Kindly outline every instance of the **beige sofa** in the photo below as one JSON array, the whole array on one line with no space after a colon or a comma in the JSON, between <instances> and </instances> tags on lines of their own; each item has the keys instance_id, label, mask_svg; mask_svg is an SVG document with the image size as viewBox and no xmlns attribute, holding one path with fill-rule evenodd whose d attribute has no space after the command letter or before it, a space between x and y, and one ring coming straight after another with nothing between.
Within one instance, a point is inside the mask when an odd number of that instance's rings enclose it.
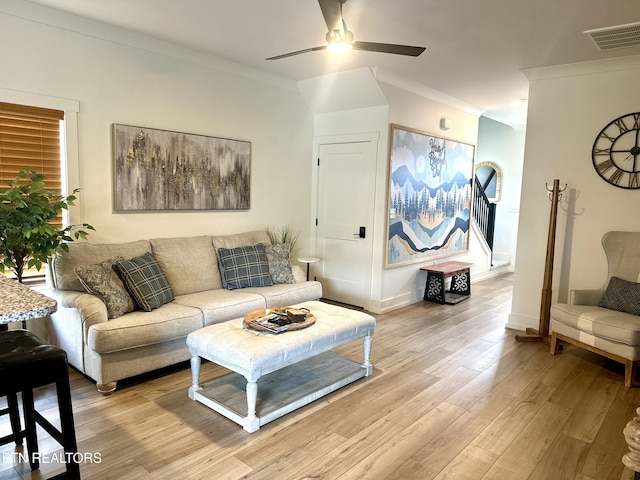
<instances>
[{"instance_id":1,"label":"beige sofa","mask_svg":"<svg viewBox=\"0 0 640 480\"><path fill-rule=\"evenodd\" d=\"M103 393L109 393L116 389L116 381L190 359L185 336L199 328L241 317L252 310L275 306L283 306L318 299L323 295L320 282L306 280L305 274L299 266L292 266L293 282L231 290L223 287L224 276L220 274L218 254L220 248L231 249L259 244L270 245L270 239L264 230L233 235L163 238L115 244L70 243L69 252L59 251L50 262L49 282L51 289L46 293L58 301L58 311L47 318L30 323L30 329L46 340L65 349L70 364L96 381L98 389ZM138 258L150 251L164 273L173 293L173 300L149 311L135 310L112 319L108 318L107 307L100 297L86 292L76 273L78 267L97 264L116 257L124 259Z\"/></svg>"},{"instance_id":2,"label":"beige sofa","mask_svg":"<svg viewBox=\"0 0 640 480\"><path fill-rule=\"evenodd\" d=\"M550 315L551 353L557 353L561 342L563 341L602 355L625 365L625 383L626 387L637 386L636 375L637 368L640 363L640 282L640 232L610 231L603 236L602 241L608 264L608 275L601 288L586 290L571 290L569 302L552 305Z\"/></svg>"}]
</instances>

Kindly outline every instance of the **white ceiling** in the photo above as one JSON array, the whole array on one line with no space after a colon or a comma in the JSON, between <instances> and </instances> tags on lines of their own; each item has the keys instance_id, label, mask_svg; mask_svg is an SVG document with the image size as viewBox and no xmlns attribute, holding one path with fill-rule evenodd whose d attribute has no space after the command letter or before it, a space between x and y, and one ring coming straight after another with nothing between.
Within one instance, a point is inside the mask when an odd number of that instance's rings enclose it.
<instances>
[{"instance_id":1,"label":"white ceiling","mask_svg":"<svg viewBox=\"0 0 640 480\"><path fill-rule=\"evenodd\" d=\"M326 51L308 53L275 61L265 61L267 57L325 44L326 27L317 0L32 0L36 3L153 36L296 81L338 71L366 67L379 67L463 101L490 118L512 125L523 125L526 106L520 101L528 97L528 82L522 71L532 68L640 54L640 47L631 47L603 52L597 50L584 30L640 22L640 0L348 0L343 7L343 15L348 28L355 33L356 40L422 46L428 49L418 58L387 54L355 51L339 56Z\"/></svg>"}]
</instances>

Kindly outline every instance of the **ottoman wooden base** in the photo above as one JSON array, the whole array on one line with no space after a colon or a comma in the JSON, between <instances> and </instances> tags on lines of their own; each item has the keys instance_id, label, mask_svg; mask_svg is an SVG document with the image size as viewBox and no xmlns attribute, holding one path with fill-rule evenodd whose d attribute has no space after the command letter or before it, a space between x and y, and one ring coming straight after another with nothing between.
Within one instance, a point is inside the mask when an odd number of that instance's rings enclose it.
<instances>
[{"instance_id":1,"label":"ottoman wooden base","mask_svg":"<svg viewBox=\"0 0 640 480\"><path fill-rule=\"evenodd\" d=\"M366 313L317 302L309 302L299 305L309 308L316 318L316 323L307 329L278 334L257 334L242 328L242 319L206 327L187 336L187 344L192 355L191 364L193 385L189 389L189 398L200 402L242 426L248 432L255 432L263 425L371 373L373 368L370 362L371 340L375 326L375 319ZM328 351L333 348L360 339L364 341L364 362L361 364ZM201 385L199 381L201 358L214 362L234 372Z\"/></svg>"},{"instance_id":2,"label":"ottoman wooden base","mask_svg":"<svg viewBox=\"0 0 640 480\"><path fill-rule=\"evenodd\" d=\"M247 411L246 380L241 374L231 373L202 384L200 390L194 391L192 386L189 391L190 398L198 401L242 426L247 432L254 432L261 426L361 378L366 376L366 369L356 362L331 352L327 352L284 368L260 378L257 383L256 415L255 419L249 419L246 415Z\"/></svg>"}]
</instances>

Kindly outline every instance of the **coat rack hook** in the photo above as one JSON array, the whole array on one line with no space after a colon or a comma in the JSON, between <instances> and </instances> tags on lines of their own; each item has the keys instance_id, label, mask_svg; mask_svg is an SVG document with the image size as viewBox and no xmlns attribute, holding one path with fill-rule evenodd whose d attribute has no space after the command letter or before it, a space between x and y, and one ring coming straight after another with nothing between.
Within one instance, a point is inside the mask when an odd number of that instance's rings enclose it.
<instances>
[{"instance_id":1,"label":"coat rack hook","mask_svg":"<svg viewBox=\"0 0 640 480\"><path fill-rule=\"evenodd\" d=\"M556 187L557 189L557 193L556 191L557 197L557 201L560 201L562 197L562 193L567 189L567 184L565 184L564 187L560 188ZM549 183L545 183L546 190L549 192L549 199L553 201L554 191L554 187L549 187Z\"/></svg>"}]
</instances>

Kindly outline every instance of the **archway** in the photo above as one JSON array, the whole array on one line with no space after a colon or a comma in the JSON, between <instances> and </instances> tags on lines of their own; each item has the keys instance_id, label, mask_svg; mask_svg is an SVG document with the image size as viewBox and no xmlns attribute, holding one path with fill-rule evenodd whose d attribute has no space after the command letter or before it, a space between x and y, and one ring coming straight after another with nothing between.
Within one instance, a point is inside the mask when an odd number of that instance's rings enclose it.
<instances>
[{"instance_id":1,"label":"archway","mask_svg":"<svg viewBox=\"0 0 640 480\"><path fill-rule=\"evenodd\" d=\"M489 201L494 202L498 202L500 198L502 183L502 173L499 166L492 162L481 162L475 166L475 174Z\"/></svg>"}]
</instances>

